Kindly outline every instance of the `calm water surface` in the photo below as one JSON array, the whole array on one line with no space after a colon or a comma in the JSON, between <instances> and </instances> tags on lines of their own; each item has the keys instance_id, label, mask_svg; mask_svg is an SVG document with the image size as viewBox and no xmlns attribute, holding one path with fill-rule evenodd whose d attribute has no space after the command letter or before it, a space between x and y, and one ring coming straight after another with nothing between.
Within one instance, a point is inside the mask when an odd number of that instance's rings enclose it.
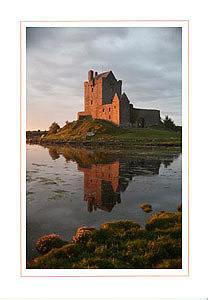
<instances>
[{"instance_id":1,"label":"calm water surface","mask_svg":"<svg viewBox=\"0 0 208 300\"><path fill-rule=\"evenodd\" d=\"M38 145L27 145L27 259L35 258L38 254L35 248L35 243L42 235L54 233L59 234L62 238L70 241L78 227L85 225L99 228L102 223L111 221L127 219L138 222L143 227L151 214L164 210L173 212L177 210L177 206L181 201L181 153L165 151L144 151L98 150L89 150L55 146L46 148ZM153 209L152 213L147 214L139 207L143 203L150 203Z\"/></svg>"}]
</instances>

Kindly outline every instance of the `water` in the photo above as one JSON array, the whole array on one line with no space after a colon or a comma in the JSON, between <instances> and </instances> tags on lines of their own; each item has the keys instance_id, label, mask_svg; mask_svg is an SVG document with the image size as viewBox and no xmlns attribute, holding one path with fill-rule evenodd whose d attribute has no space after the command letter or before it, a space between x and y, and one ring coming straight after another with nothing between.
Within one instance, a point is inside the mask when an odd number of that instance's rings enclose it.
<instances>
[{"instance_id":1,"label":"water","mask_svg":"<svg viewBox=\"0 0 208 300\"><path fill-rule=\"evenodd\" d=\"M54 233L58 234L64 239L70 241L78 227L86 225L99 228L102 223L118 220L130 220L135 221L144 226L151 214L164 210L173 212L177 210L177 205L181 203L181 153L177 151L173 152L168 151L126 150L88 150L79 148L52 146L47 148L39 145L27 145L27 258L32 259L38 255L35 246L37 239L43 235ZM144 203L151 203L153 211L147 214L139 206Z\"/></svg>"}]
</instances>

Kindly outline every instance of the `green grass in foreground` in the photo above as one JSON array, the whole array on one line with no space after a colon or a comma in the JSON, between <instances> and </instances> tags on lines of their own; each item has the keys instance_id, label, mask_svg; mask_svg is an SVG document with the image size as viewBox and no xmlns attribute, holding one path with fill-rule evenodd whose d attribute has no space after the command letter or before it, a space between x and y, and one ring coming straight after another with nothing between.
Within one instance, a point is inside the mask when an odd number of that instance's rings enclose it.
<instances>
[{"instance_id":1,"label":"green grass in foreground","mask_svg":"<svg viewBox=\"0 0 208 300\"><path fill-rule=\"evenodd\" d=\"M166 129L163 125L156 126L149 128L119 128L114 125L110 122L103 120L94 120L90 119L88 120L84 120L74 121L67 124L62 128L55 134L48 135L44 138L45 140L58 139L79 139L86 138L87 132L96 132L96 135L93 137L87 138L95 141L100 138L107 139L125 140L132 139L151 140L155 139L162 140L181 140L181 131L175 131Z\"/></svg>"},{"instance_id":2,"label":"green grass in foreground","mask_svg":"<svg viewBox=\"0 0 208 300\"><path fill-rule=\"evenodd\" d=\"M172 213L163 212L151 216L147 223L145 228L141 228L139 224L129 221L120 221L103 224L99 230L93 230L90 234L86 234L77 241L73 243L68 243L64 241L56 239L54 243L55 248L51 250L53 244L50 239L48 253L36 258L32 261L28 262L27 268L60 269L69 269L73 268L84 269L108 269L133 268L137 269L168 268L175 269L182 268L182 243L181 220L182 216L182 212Z\"/></svg>"}]
</instances>

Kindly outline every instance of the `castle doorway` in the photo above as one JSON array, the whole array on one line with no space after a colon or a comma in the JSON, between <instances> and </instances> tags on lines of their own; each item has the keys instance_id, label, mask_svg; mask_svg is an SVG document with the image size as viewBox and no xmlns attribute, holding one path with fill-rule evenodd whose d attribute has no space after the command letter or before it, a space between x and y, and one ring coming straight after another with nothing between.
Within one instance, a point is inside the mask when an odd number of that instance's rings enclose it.
<instances>
[{"instance_id":1,"label":"castle doorway","mask_svg":"<svg viewBox=\"0 0 208 300\"><path fill-rule=\"evenodd\" d=\"M137 121L137 127L144 128L145 126L145 119L143 118L139 118Z\"/></svg>"}]
</instances>

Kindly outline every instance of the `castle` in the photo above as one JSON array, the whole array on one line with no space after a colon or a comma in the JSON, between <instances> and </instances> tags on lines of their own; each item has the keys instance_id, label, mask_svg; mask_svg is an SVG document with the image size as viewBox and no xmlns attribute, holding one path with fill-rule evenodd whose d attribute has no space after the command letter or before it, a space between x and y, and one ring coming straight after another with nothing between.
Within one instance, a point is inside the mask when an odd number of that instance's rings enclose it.
<instances>
[{"instance_id":1,"label":"castle","mask_svg":"<svg viewBox=\"0 0 208 300\"><path fill-rule=\"evenodd\" d=\"M160 110L142 109L134 108L130 102L126 94L122 92L122 81L116 79L112 71L105 72L100 74L91 70L88 73L88 81L84 82L84 89L85 111L78 113L78 119L80 120L86 118L98 119L102 119L110 121L119 126L128 127L148 127L154 125L160 124Z\"/></svg>"}]
</instances>

